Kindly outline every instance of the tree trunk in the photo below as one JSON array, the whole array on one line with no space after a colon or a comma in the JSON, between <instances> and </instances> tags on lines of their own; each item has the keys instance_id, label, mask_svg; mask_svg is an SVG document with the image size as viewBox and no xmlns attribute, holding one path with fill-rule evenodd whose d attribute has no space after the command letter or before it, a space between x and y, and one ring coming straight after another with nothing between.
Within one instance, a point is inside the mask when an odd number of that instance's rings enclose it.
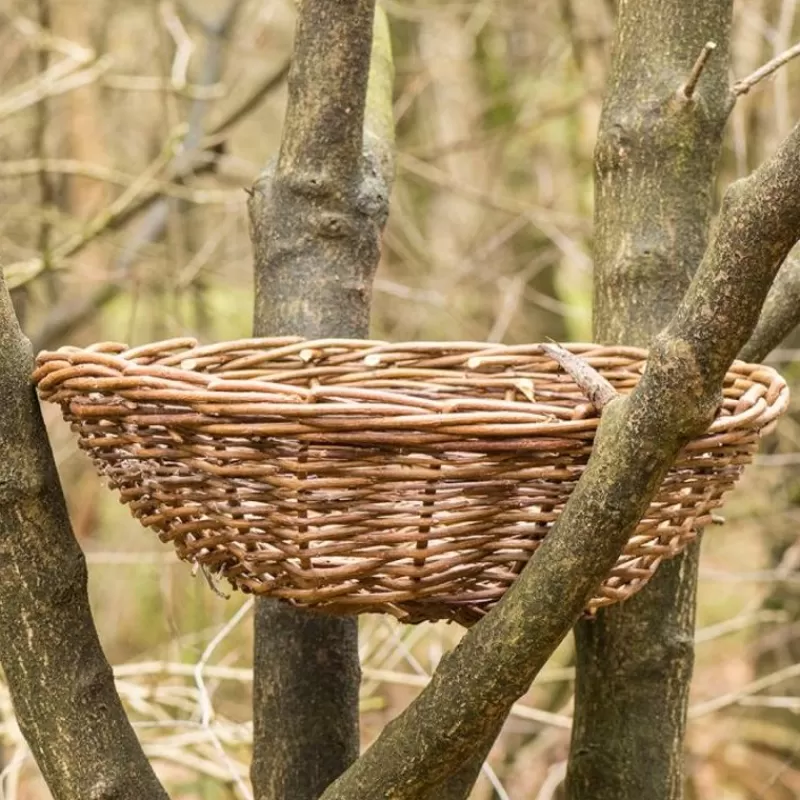
<instances>
[{"instance_id":1,"label":"tree trunk","mask_svg":"<svg viewBox=\"0 0 800 800\"><path fill-rule=\"evenodd\" d=\"M112 671L100 645L89 607L86 561L71 528L50 445L30 378L33 359L29 344L19 327L0 271L0 519L0 661L7 680L17 720L54 799L94 798L106 800L167 800L165 794L143 752L117 694Z\"/></svg>"},{"instance_id":2,"label":"tree trunk","mask_svg":"<svg viewBox=\"0 0 800 800\"><path fill-rule=\"evenodd\" d=\"M620 4L613 65L596 145L594 341L645 346L670 320L705 250L711 207L715 168L730 104L727 76L733 0L688 3L683 0L624 0ZM576 629L577 655L576 709L567 782L570 800L605 800L681 798L683 779L683 743L692 666L698 545L691 546L684 555L663 564L644 591L627 603L599 612L596 620L581 622ZM682 90L705 44L710 41L716 44L690 97Z\"/></svg>"},{"instance_id":3,"label":"tree trunk","mask_svg":"<svg viewBox=\"0 0 800 800\"><path fill-rule=\"evenodd\" d=\"M255 335L260 336L298 335L313 338L365 338L368 333L372 281L378 264L380 232L387 216L391 160L384 142L391 129L391 80L384 81L391 65L386 19L378 19L376 56L370 64L374 6L372 0L304 0L299 13L295 53L290 74L288 107L278 162L256 181L249 206L256 259ZM260 599L256 606L254 668L254 750L251 774L257 800L313 800L358 757L360 671L356 620L332 618L296 609L273 600ZM387 114L366 105L368 74L372 100L385 100ZM362 127L366 117L369 129L365 157Z\"/></svg>"}]
</instances>

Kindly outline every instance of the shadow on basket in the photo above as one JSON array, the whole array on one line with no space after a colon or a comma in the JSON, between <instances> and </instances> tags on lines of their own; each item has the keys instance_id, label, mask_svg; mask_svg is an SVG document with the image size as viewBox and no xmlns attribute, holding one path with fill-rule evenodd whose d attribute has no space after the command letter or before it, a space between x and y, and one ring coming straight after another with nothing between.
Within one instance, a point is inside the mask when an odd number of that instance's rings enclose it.
<instances>
[{"instance_id":1,"label":"shadow on basket","mask_svg":"<svg viewBox=\"0 0 800 800\"><path fill-rule=\"evenodd\" d=\"M390 613L407 622L442 619L472 624L499 600L552 527L588 461L603 402L634 389L646 365L646 350L588 344L503 346L469 342L392 344L370 340L245 339L200 348L193 339L174 339L131 349L115 342L39 353L34 379L42 399L57 403L100 473L142 524L174 544L178 556L241 589L335 614ZM788 390L782 378L769 367L735 362L726 376L721 407L707 433L686 445L616 564L587 606L587 613L630 597L646 584L662 560L678 554L707 523L754 454L761 435L788 406Z\"/></svg>"}]
</instances>

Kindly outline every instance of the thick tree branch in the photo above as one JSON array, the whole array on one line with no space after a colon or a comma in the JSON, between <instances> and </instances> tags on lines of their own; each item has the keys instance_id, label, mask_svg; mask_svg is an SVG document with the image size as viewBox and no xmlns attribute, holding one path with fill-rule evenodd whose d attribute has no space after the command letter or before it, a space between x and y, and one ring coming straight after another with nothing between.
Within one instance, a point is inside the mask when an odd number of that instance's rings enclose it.
<instances>
[{"instance_id":1,"label":"thick tree branch","mask_svg":"<svg viewBox=\"0 0 800 800\"><path fill-rule=\"evenodd\" d=\"M373 28L374 0L304 0L300 7L293 61L289 77L289 100L278 162L256 181L249 206L256 265L255 334L261 336L290 334L311 337L364 337L368 334L371 288L379 257L380 232L388 214L389 181L393 170L391 108L392 66L386 18L377 14L374 55L370 58ZM251 775L257 800L317 800L327 785L354 761L359 752L358 699L360 676L356 620L331 618L296 609L273 600L260 599L256 606L254 666L254 753Z\"/></svg>"},{"instance_id":2,"label":"thick tree branch","mask_svg":"<svg viewBox=\"0 0 800 800\"><path fill-rule=\"evenodd\" d=\"M295 50L289 78L289 98L283 132L278 168L282 175L297 172L335 183L352 184L353 176L360 173L363 125L373 25L374 3L352 0L345 3L334 3L321 0L304 0L299 10Z\"/></svg>"},{"instance_id":3,"label":"thick tree branch","mask_svg":"<svg viewBox=\"0 0 800 800\"><path fill-rule=\"evenodd\" d=\"M708 426L719 403L721 382L730 363L749 336L778 266L800 235L800 125L771 160L749 178L729 188L715 234L690 289L669 326L652 343L647 371L631 396L614 400L606 406L589 464L557 523L506 596L442 661L426 690L384 732L364 755L324 793L323 800L395 800L416 798L461 769L529 684L579 614L592 591L612 565L681 447Z\"/></svg>"},{"instance_id":4,"label":"thick tree branch","mask_svg":"<svg viewBox=\"0 0 800 800\"><path fill-rule=\"evenodd\" d=\"M768 292L783 262L800 237L800 123L781 144L774 156L750 176L731 185L726 193L710 244L685 300L679 308L669 330L680 330L690 345L695 348L703 370L721 379L732 360L752 335ZM714 341L714 337L726 339L717 346L701 348L701 343Z\"/></svg>"},{"instance_id":5,"label":"thick tree branch","mask_svg":"<svg viewBox=\"0 0 800 800\"><path fill-rule=\"evenodd\" d=\"M739 358L752 362L761 362L800 324L800 259L789 256L779 271L773 286L766 300L760 319L752 336L739 354Z\"/></svg>"},{"instance_id":6,"label":"thick tree branch","mask_svg":"<svg viewBox=\"0 0 800 800\"><path fill-rule=\"evenodd\" d=\"M0 465L0 660L7 679L19 724L55 799L100 798L107 800L162 800L167 797L143 753L116 692L112 672L101 648L89 609L86 562L71 529L48 439L30 378L33 362L30 346L18 327L6 287L0 274L0 451L3 455Z\"/></svg>"}]
</instances>

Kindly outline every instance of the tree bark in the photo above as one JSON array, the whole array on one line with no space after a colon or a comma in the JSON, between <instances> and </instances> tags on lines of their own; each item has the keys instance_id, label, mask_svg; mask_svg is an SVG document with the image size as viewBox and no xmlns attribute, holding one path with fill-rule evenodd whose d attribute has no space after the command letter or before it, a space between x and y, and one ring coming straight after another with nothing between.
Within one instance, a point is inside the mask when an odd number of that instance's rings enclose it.
<instances>
[{"instance_id":1,"label":"tree bark","mask_svg":"<svg viewBox=\"0 0 800 800\"><path fill-rule=\"evenodd\" d=\"M374 9L372 0L305 0L299 11L295 53L289 77L289 100L278 162L255 182L249 208L256 259L255 335L300 335L312 338L362 338L368 335L372 283L379 259L380 232L387 218L391 168L391 58L385 17L377 17L375 56L370 60ZM360 674L356 619L336 619L297 609L273 600L260 599L256 606L254 668L254 754L251 774L257 800L313 800L359 756L358 706Z\"/></svg>"},{"instance_id":2,"label":"tree bark","mask_svg":"<svg viewBox=\"0 0 800 800\"><path fill-rule=\"evenodd\" d=\"M731 100L727 79L732 11L732 0L692 3L679 0L626 0L620 4L613 65L595 152L596 175L594 341L646 346L672 316L705 250L716 164ZM699 545L695 544L679 557L662 565L644 591L624 604L600 611L595 620L580 622L576 628L577 662L576 709L567 781L570 799L681 798L683 778L683 743L693 660L696 586ZM716 44L689 99L683 89L707 41Z\"/></svg>"},{"instance_id":3,"label":"tree bark","mask_svg":"<svg viewBox=\"0 0 800 800\"><path fill-rule=\"evenodd\" d=\"M19 328L0 271L0 525L0 661L8 683L17 720L55 800L164 800L167 796L146 759L116 692L112 671L101 648L89 607L86 563L70 525L56 469L30 376L34 364L30 346Z\"/></svg>"}]
</instances>

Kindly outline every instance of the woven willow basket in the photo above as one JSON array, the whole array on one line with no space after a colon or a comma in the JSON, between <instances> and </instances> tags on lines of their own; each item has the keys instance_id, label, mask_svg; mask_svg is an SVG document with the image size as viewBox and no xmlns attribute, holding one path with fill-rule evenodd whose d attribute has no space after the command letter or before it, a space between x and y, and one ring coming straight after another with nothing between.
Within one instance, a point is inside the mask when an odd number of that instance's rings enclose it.
<instances>
[{"instance_id":1,"label":"woven willow basket","mask_svg":"<svg viewBox=\"0 0 800 800\"><path fill-rule=\"evenodd\" d=\"M404 343L284 338L243 340L199 348L192 339L176 339L131 349L112 343L40 353L34 378L42 398L59 404L97 468L140 522L174 545L180 557L230 581L235 587L333 613L389 612L408 622L446 618L469 624L480 618L505 592L551 528L588 461L599 416L569 376L538 345L502 346L473 343ZM615 566L589 604L587 612L630 597L646 583L662 560L678 554L705 524L751 458L762 432L787 408L786 382L771 368L735 362L725 380L723 402L708 433L687 445ZM646 350L576 344L567 346L625 394L634 388L645 367Z\"/></svg>"}]
</instances>

